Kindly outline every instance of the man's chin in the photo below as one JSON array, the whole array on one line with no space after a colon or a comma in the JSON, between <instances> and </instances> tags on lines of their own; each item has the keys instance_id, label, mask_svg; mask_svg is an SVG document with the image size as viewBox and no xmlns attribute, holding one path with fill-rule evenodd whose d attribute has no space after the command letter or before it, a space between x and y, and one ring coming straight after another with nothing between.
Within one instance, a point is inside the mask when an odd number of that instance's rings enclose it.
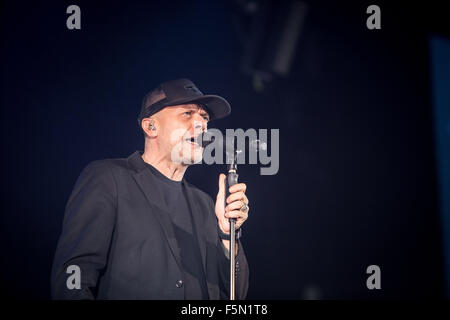
<instances>
[{"instance_id":1,"label":"man's chin","mask_svg":"<svg viewBox=\"0 0 450 320\"><path fill-rule=\"evenodd\" d=\"M177 147L178 150L172 150L171 155L171 159L173 162L182 164L187 165L191 165L199 163L203 160L203 148L202 148L197 145L189 144L185 143L187 144L183 144L181 148Z\"/></svg>"},{"instance_id":2,"label":"man's chin","mask_svg":"<svg viewBox=\"0 0 450 320\"><path fill-rule=\"evenodd\" d=\"M198 146L194 146L190 145L186 147L185 147L183 151L183 154L181 154L181 158L183 159L183 163L187 165L190 165L198 163L202 161L203 155L203 149Z\"/></svg>"},{"instance_id":3,"label":"man's chin","mask_svg":"<svg viewBox=\"0 0 450 320\"><path fill-rule=\"evenodd\" d=\"M191 165L196 164L202 162L203 158L203 154L201 153L195 153L197 154L185 155L187 154L180 155L177 157L172 157L172 161L176 163L178 163L186 165Z\"/></svg>"},{"instance_id":4,"label":"man's chin","mask_svg":"<svg viewBox=\"0 0 450 320\"><path fill-rule=\"evenodd\" d=\"M202 157L201 155L199 156L187 157L183 157L183 163L187 165L191 165L199 163L202 161Z\"/></svg>"}]
</instances>

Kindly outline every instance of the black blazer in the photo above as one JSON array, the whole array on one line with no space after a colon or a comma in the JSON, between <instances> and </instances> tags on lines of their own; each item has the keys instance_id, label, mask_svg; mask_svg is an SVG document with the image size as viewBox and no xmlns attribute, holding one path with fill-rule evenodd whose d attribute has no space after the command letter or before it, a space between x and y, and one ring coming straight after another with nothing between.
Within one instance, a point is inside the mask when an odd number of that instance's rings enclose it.
<instances>
[{"instance_id":1,"label":"black blazer","mask_svg":"<svg viewBox=\"0 0 450 320\"><path fill-rule=\"evenodd\" d=\"M136 151L127 158L92 161L82 172L75 185L66 207L62 231L57 247L53 264L51 278L52 298L60 299L184 299L183 273L181 268L179 248L169 215L154 184L159 183L149 171L141 156L142 152ZM183 179L182 184L193 215L193 222L198 232L198 241L210 299L227 299L229 295L229 263L219 239L213 201L210 196L191 185ZM248 265L241 241L236 259L236 298L245 299L248 288ZM66 283L71 274L66 271L70 265L78 265L81 271L81 289L69 289Z\"/></svg>"}]
</instances>

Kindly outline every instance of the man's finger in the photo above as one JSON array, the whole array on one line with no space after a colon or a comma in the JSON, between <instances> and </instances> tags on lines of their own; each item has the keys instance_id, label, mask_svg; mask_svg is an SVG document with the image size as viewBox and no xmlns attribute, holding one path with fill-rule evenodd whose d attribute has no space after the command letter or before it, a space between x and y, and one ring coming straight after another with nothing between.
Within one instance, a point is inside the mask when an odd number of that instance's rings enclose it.
<instances>
[{"instance_id":1,"label":"man's finger","mask_svg":"<svg viewBox=\"0 0 450 320\"><path fill-rule=\"evenodd\" d=\"M246 203L240 200L239 201L235 201L227 205L225 209L227 211L240 210Z\"/></svg>"},{"instance_id":2,"label":"man's finger","mask_svg":"<svg viewBox=\"0 0 450 320\"><path fill-rule=\"evenodd\" d=\"M222 173L219 176L219 189L217 197L219 197L219 195L221 195L225 196L225 183L226 175Z\"/></svg>"},{"instance_id":3,"label":"man's finger","mask_svg":"<svg viewBox=\"0 0 450 320\"><path fill-rule=\"evenodd\" d=\"M240 200L248 204L248 200L245 194L246 193L240 192L235 192L237 193L230 194L225 202L230 203Z\"/></svg>"},{"instance_id":4,"label":"man's finger","mask_svg":"<svg viewBox=\"0 0 450 320\"><path fill-rule=\"evenodd\" d=\"M239 210L235 210L233 211L232 211L225 213L225 217L228 218L233 218L240 219L238 218L246 219L248 216L248 214L243 212Z\"/></svg>"},{"instance_id":5,"label":"man's finger","mask_svg":"<svg viewBox=\"0 0 450 320\"><path fill-rule=\"evenodd\" d=\"M244 183L239 183L237 184L236 184L230 187L229 190L230 193L234 193L240 191L245 192L246 190L246 184Z\"/></svg>"}]
</instances>

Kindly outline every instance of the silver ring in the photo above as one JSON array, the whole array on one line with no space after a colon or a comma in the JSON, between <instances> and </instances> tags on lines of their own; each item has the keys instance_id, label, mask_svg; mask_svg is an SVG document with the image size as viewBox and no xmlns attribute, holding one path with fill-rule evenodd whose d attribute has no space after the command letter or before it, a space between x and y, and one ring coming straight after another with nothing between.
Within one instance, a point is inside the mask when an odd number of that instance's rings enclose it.
<instances>
[{"instance_id":1,"label":"silver ring","mask_svg":"<svg viewBox=\"0 0 450 320\"><path fill-rule=\"evenodd\" d=\"M242 207L239 209L244 212L245 212L248 208L247 204L245 202Z\"/></svg>"}]
</instances>

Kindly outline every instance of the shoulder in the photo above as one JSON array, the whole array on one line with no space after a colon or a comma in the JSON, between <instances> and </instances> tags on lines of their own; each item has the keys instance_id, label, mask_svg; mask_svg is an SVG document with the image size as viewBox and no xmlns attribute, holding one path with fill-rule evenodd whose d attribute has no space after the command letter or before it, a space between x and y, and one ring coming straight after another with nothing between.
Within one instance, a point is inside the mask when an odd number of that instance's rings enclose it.
<instances>
[{"instance_id":1,"label":"shoulder","mask_svg":"<svg viewBox=\"0 0 450 320\"><path fill-rule=\"evenodd\" d=\"M95 160L88 163L82 170L79 176L78 181L105 181L113 182L115 185L121 172L130 170L128 169L127 164L126 158L112 158L106 159Z\"/></svg>"},{"instance_id":2,"label":"shoulder","mask_svg":"<svg viewBox=\"0 0 450 320\"><path fill-rule=\"evenodd\" d=\"M88 163L83 170L84 171L91 171L102 172L106 173L107 172L114 173L123 170L129 170L129 169L126 158L107 158L109 159L105 159L95 160Z\"/></svg>"}]
</instances>

